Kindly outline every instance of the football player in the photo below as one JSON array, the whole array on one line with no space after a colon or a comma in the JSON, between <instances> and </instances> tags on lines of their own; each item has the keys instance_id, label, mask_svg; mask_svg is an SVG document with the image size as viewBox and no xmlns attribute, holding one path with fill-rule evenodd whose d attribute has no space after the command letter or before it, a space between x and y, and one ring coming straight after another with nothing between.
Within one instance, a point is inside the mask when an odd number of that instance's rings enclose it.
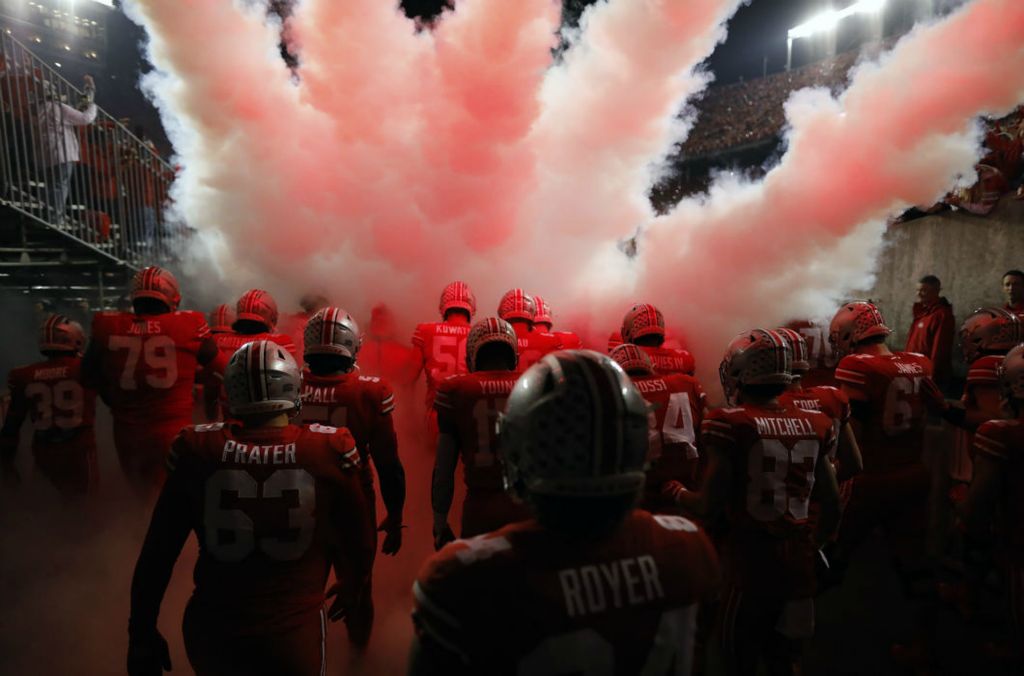
<instances>
[{"instance_id":1,"label":"football player","mask_svg":"<svg viewBox=\"0 0 1024 676\"><path fill-rule=\"evenodd\" d=\"M610 357L622 367L651 408L649 417L650 429L650 447L648 461L647 479L640 506L654 513L675 513L680 506L692 511L696 501L690 500L698 489L700 481L696 432L700 427L707 405L706 396L700 384L695 378L681 374L656 375L648 354L638 346L631 344L622 344L612 350Z\"/></svg>"},{"instance_id":2,"label":"football player","mask_svg":"<svg viewBox=\"0 0 1024 676\"><path fill-rule=\"evenodd\" d=\"M796 320L788 323L786 328L796 331L807 342L809 369L800 378L803 387L808 388L822 385L837 386L834 376L836 360L828 340L828 320Z\"/></svg>"},{"instance_id":3,"label":"football player","mask_svg":"<svg viewBox=\"0 0 1024 676\"><path fill-rule=\"evenodd\" d=\"M553 331L553 314L549 305L544 298L534 295L535 313L533 320L534 331L541 333L549 333L554 335L558 339L562 349L578 349L582 348L582 342L580 338L576 333L561 331Z\"/></svg>"},{"instance_id":4,"label":"football player","mask_svg":"<svg viewBox=\"0 0 1024 676\"><path fill-rule=\"evenodd\" d=\"M337 307L326 307L314 314L306 325L304 341L307 370L303 371L302 403L302 421L347 428L353 436L360 455L360 479L371 518L376 524L376 493L374 487L374 467L379 475L382 497L387 513L378 529L386 534L381 550L388 555L396 555L402 544L402 514L406 495L405 474L400 458L392 414L395 408L394 397L387 382L378 377L361 375L356 362L362 340L357 325L347 312ZM359 607L352 610L346 620L350 641L361 650L368 644L373 625L374 609L369 587Z\"/></svg>"},{"instance_id":5,"label":"football player","mask_svg":"<svg viewBox=\"0 0 1024 676\"><path fill-rule=\"evenodd\" d=\"M224 406L221 383L226 366L232 355L245 343L257 340L269 340L284 347L298 361L300 356L290 336L276 331L278 319L278 308L276 302L268 292L260 289L252 289L245 292L237 301L235 315L230 332L214 334L214 339L218 348L218 358L211 367L212 374L204 380L204 406L208 420L218 420L221 416L221 410Z\"/></svg>"},{"instance_id":6,"label":"football player","mask_svg":"<svg viewBox=\"0 0 1024 676\"><path fill-rule=\"evenodd\" d=\"M712 522L726 514L729 523L723 550L726 588L720 609L719 632L724 660L729 674L755 674L762 659L769 674L799 673L800 641L813 635L816 552L833 534L839 518L839 491L829 458L835 443L833 421L822 413L784 405L780 399L792 380L791 368L792 352L784 339L775 331L755 329L733 338L720 365L721 382L730 407L707 411L702 427L702 448L709 462L702 498L703 511ZM820 504L820 513L813 527L809 516L810 501Z\"/></svg>"},{"instance_id":7,"label":"football player","mask_svg":"<svg viewBox=\"0 0 1024 676\"><path fill-rule=\"evenodd\" d=\"M910 645L893 645L893 656L900 660L917 660L915 652L925 647L927 624L934 615L927 607L934 599L934 571L927 555L928 535L938 535L931 526L932 474L924 462L927 413L945 414L948 408L931 375L931 363L924 355L890 351L885 342L890 331L877 307L868 301L853 301L840 308L830 324L830 343L839 360L835 374L851 405L851 422L862 454L864 471L844 484L845 504L842 523L834 548L830 551L831 577L841 577L858 546L875 527L882 527L906 596L914 605L918 618L917 635Z\"/></svg>"},{"instance_id":8,"label":"football player","mask_svg":"<svg viewBox=\"0 0 1024 676\"><path fill-rule=\"evenodd\" d=\"M862 471L863 463L856 437L850 424L851 410L849 399L840 389L829 385L805 386L802 379L811 369L811 359L809 346L801 333L789 328L780 328L775 331L787 342L793 353L792 369L792 382L786 391L780 397L780 403L789 406L795 406L802 409L821 411L833 420L835 436L837 441L835 457L831 458L834 464L838 482L844 482Z\"/></svg>"},{"instance_id":9,"label":"football player","mask_svg":"<svg viewBox=\"0 0 1024 676\"><path fill-rule=\"evenodd\" d=\"M625 314L620 332L623 342L639 345L650 357L656 372L660 374L679 373L694 376L695 364L692 356L686 349L665 347L665 320L660 310L649 304L636 304Z\"/></svg>"},{"instance_id":10,"label":"football player","mask_svg":"<svg viewBox=\"0 0 1024 676\"><path fill-rule=\"evenodd\" d=\"M83 384L96 390L111 409L115 444L122 469L132 486L143 495L150 495L159 487L165 475L164 466L171 442L180 430L192 422L193 390L197 368L215 360L218 348L211 338L206 320L201 313L177 310L181 299L177 280L168 270L153 266L140 271L133 277L131 294L134 312L99 312L94 316L91 341L81 365Z\"/></svg>"},{"instance_id":11,"label":"football player","mask_svg":"<svg viewBox=\"0 0 1024 676\"><path fill-rule=\"evenodd\" d=\"M499 302L498 317L511 325L517 337L519 361L517 369L521 373L545 354L560 349L561 345L559 339L551 333L534 332L533 319L536 314L536 307L533 298L520 289L514 288L505 293Z\"/></svg>"},{"instance_id":12,"label":"football player","mask_svg":"<svg viewBox=\"0 0 1024 676\"><path fill-rule=\"evenodd\" d=\"M299 427L288 420L300 410L300 372L292 356L279 344L262 340L246 344L234 354L224 375L232 422L186 427L177 438L167 464L170 472L155 509L132 579L127 667L130 675L159 674L171 667L166 642L157 629L159 608L178 555L191 532L196 532L200 552L194 573L195 588L184 614L183 633L189 661L197 674L322 674L325 662L324 587L332 566L338 581L329 594L336 596L328 616L338 620L358 604L374 559L373 528L358 477L359 455L349 431L316 425Z\"/></svg>"},{"instance_id":13,"label":"football player","mask_svg":"<svg viewBox=\"0 0 1024 676\"><path fill-rule=\"evenodd\" d=\"M503 491L500 462L495 436L495 423L517 379L517 354L518 344L514 330L506 321L496 318L487 318L475 324L467 337L467 366L469 373L450 377L440 384L435 401L439 431L432 478L431 500L434 520L433 531L436 550L455 538L447 520L454 494L456 465L461 458L464 468L464 479L467 491L462 511L461 537L468 537L487 532L527 516L525 508Z\"/></svg>"},{"instance_id":14,"label":"football player","mask_svg":"<svg viewBox=\"0 0 1024 676\"><path fill-rule=\"evenodd\" d=\"M1011 617L1015 634L1011 653L1018 661L1023 657L1024 635L1024 533L1020 527L1024 516L1024 344L1012 349L1002 361L999 370L999 379L1005 401L1011 415L1010 419L993 420L980 425L974 439L975 464L973 477L963 512L968 537L975 543L984 543L991 538L992 524L996 522L996 537L1002 553L1000 557L1010 588Z\"/></svg>"},{"instance_id":15,"label":"football player","mask_svg":"<svg viewBox=\"0 0 1024 676\"><path fill-rule=\"evenodd\" d=\"M398 435L404 439L422 435L421 418L418 405L413 405L413 392L421 369L420 352L407 343L398 340L396 319L390 309L383 303L372 307L368 329L364 335L359 357L359 369L362 374L381 377L392 386L396 401L395 424Z\"/></svg>"},{"instance_id":16,"label":"football player","mask_svg":"<svg viewBox=\"0 0 1024 676\"><path fill-rule=\"evenodd\" d=\"M207 421L214 421L219 420L221 416L220 405L216 394L220 392L220 376L214 363L200 369L197 378L197 393L196 398L203 403L205 417ZM208 314L208 323L212 337L217 344L220 351L220 341L232 333L231 327L236 319L235 308L228 304L220 304ZM214 388L216 393L210 396L206 393L208 388Z\"/></svg>"},{"instance_id":17,"label":"football player","mask_svg":"<svg viewBox=\"0 0 1024 676\"><path fill-rule=\"evenodd\" d=\"M18 482L19 477L14 463L21 429L26 418L31 419L33 430L32 448L35 466L66 499L94 491L98 480L97 451L94 428L96 392L80 384L81 355L85 348L85 337L81 325L55 313L43 322L39 335L39 349L46 359L11 371L8 380L11 402L0 431L0 469L10 481Z\"/></svg>"},{"instance_id":18,"label":"football player","mask_svg":"<svg viewBox=\"0 0 1024 676\"><path fill-rule=\"evenodd\" d=\"M423 323L416 326L412 339L412 345L418 353L418 361L425 375L427 399L427 439L432 443L436 438L437 431L434 399L439 383L449 376L466 372L466 341L476 309L475 295L465 282L457 281L448 284L442 292L439 303L439 309L442 319L440 323Z\"/></svg>"},{"instance_id":19,"label":"football player","mask_svg":"<svg viewBox=\"0 0 1024 676\"><path fill-rule=\"evenodd\" d=\"M232 326L236 319L235 309L229 304L220 304L210 312L208 318L208 323L212 335L216 336L226 334L232 332Z\"/></svg>"},{"instance_id":20,"label":"football player","mask_svg":"<svg viewBox=\"0 0 1024 676\"><path fill-rule=\"evenodd\" d=\"M954 421L961 427L950 468L955 503L965 498L965 489L973 473L972 457L973 441L973 431L984 422L1004 417L1002 390L997 371L1008 351L1024 340L1024 323L1017 314L1001 308L983 308L975 311L963 323L960 332L964 361L969 366L961 400L962 408L962 420Z\"/></svg>"},{"instance_id":21,"label":"football player","mask_svg":"<svg viewBox=\"0 0 1024 676\"><path fill-rule=\"evenodd\" d=\"M593 352L575 351L548 354L522 376L509 398L500 433L505 485L527 504L535 518L485 535L453 543L427 561L414 586L414 635L410 674L689 674L693 663L697 606L715 593L719 574L714 550L699 528L682 516L653 515L633 507L645 480L643 471L648 441L647 405L621 369L610 358Z\"/></svg>"}]
</instances>

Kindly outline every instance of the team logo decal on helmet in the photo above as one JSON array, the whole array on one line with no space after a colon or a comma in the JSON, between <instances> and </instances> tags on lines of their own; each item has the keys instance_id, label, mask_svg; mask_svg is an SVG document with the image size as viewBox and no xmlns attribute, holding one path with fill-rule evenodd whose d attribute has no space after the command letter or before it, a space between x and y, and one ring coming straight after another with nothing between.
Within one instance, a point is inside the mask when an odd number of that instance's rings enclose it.
<instances>
[{"instance_id":1,"label":"team logo decal on helmet","mask_svg":"<svg viewBox=\"0 0 1024 676\"><path fill-rule=\"evenodd\" d=\"M271 331L276 327L278 320L278 308L276 302L268 292L260 289L251 289L243 294L236 303L236 321L243 320L253 321L263 324L267 331Z\"/></svg>"},{"instance_id":2,"label":"team logo decal on helmet","mask_svg":"<svg viewBox=\"0 0 1024 676\"><path fill-rule=\"evenodd\" d=\"M209 325L211 332L229 332L236 319L235 309L228 304L221 304L211 311L208 318Z\"/></svg>"},{"instance_id":3,"label":"team logo decal on helmet","mask_svg":"<svg viewBox=\"0 0 1024 676\"><path fill-rule=\"evenodd\" d=\"M337 307L325 307L314 314L307 322L304 333L304 352L306 356L321 354L342 356L355 360L361 345L362 340L357 323L345 310Z\"/></svg>"},{"instance_id":4,"label":"team logo decal on helmet","mask_svg":"<svg viewBox=\"0 0 1024 676\"><path fill-rule=\"evenodd\" d=\"M460 281L455 281L448 284L442 292L439 304L439 309L442 319L448 311L455 309L460 309L466 311L472 319L476 311L476 300L474 294L467 283Z\"/></svg>"},{"instance_id":5,"label":"team logo decal on helmet","mask_svg":"<svg viewBox=\"0 0 1024 676\"><path fill-rule=\"evenodd\" d=\"M512 368L514 369L518 363L518 340L514 330L508 322L499 318L492 318L482 319L472 327L467 337L466 346L466 363L468 370L472 372L477 370L477 357L480 350L484 345L495 343L507 345L510 351Z\"/></svg>"},{"instance_id":6,"label":"team logo decal on helmet","mask_svg":"<svg viewBox=\"0 0 1024 676\"><path fill-rule=\"evenodd\" d=\"M627 343L617 345L610 353L611 358L622 367L625 372L630 375L654 375L654 367L649 355L641 348L633 344Z\"/></svg>"},{"instance_id":7,"label":"team logo decal on helmet","mask_svg":"<svg viewBox=\"0 0 1024 676\"><path fill-rule=\"evenodd\" d=\"M172 311L177 310L181 300L181 296L178 283L172 272L157 266L149 266L137 272L133 278L131 288L131 300L142 298L151 298L161 301Z\"/></svg>"},{"instance_id":8,"label":"team logo decal on helmet","mask_svg":"<svg viewBox=\"0 0 1024 676\"><path fill-rule=\"evenodd\" d=\"M224 383L230 411L236 415L260 414L297 411L301 408L301 374L293 357L281 346L271 341L260 340L247 343L237 350L231 358L225 370Z\"/></svg>"},{"instance_id":9,"label":"team logo decal on helmet","mask_svg":"<svg viewBox=\"0 0 1024 676\"><path fill-rule=\"evenodd\" d=\"M83 353L86 341L84 332L80 324L69 319L65 315L53 314L48 317L40 327L39 338L39 351L44 352L64 352Z\"/></svg>"},{"instance_id":10,"label":"team logo decal on helmet","mask_svg":"<svg viewBox=\"0 0 1024 676\"><path fill-rule=\"evenodd\" d=\"M891 334L891 330L885 325L883 317L876 305L867 301L853 301L846 304L839 309L830 323L829 340L837 359L849 354L853 350L854 346L862 341L875 336L887 336Z\"/></svg>"},{"instance_id":11,"label":"team logo decal on helmet","mask_svg":"<svg viewBox=\"0 0 1024 676\"><path fill-rule=\"evenodd\" d=\"M535 307L535 313L533 319L534 324L540 324L545 325L549 330L553 324L553 316L549 305L545 299L539 296L532 296Z\"/></svg>"},{"instance_id":12,"label":"team logo decal on helmet","mask_svg":"<svg viewBox=\"0 0 1024 676\"><path fill-rule=\"evenodd\" d=\"M791 367L794 375L801 375L810 369L809 349L805 338L796 330L789 328L780 328L775 330L787 343L792 351L792 360Z\"/></svg>"},{"instance_id":13,"label":"team logo decal on helmet","mask_svg":"<svg viewBox=\"0 0 1024 676\"><path fill-rule=\"evenodd\" d=\"M1004 396L1008 399L1024 399L1024 345L1018 345L1009 351L998 370L999 377L1004 391Z\"/></svg>"},{"instance_id":14,"label":"team logo decal on helmet","mask_svg":"<svg viewBox=\"0 0 1024 676\"><path fill-rule=\"evenodd\" d=\"M533 298L527 294L521 288L515 288L506 292L501 298L498 309L498 314L501 319L508 321L515 319L521 319L533 322L536 312L536 307Z\"/></svg>"},{"instance_id":15,"label":"team logo decal on helmet","mask_svg":"<svg viewBox=\"0 0 1024 676\"><path fill-rule=\"evenodd\" d=\"M969 365L981 356L982 352L999 353L1008 351L1024 340L1024 326L1017 314L1001 308L979 308L965 319L960 330L961 345L965 362Z\"/></svg>"},{"instance_id":16,"label":"team logo decal on helmet","mask_svg":"<svg viewBox=\"0 0 1024 676\"><path fill-rule=\"evenodd\" d=\"M727 399L731 405L736 403L736 397L742 385L787 384L792 383L792 351L786 340L776 331L761 329L754 329L740 334L730 342L719 368L720 379Z\"/></svg>"},{"instance_id":17,"label":"team logo decal on helmet","mask_svg":"<svg viewBox=\"0 0 1024 676\"><path fill-rule=\"evenodd\" d=\"M499 418L499 433L506 488L522 497L533 495L570 496L610 496L635 494L645 481L644 467L648 446L648 406L622 369L609 356L584 350L549 353L528 369L518 380L508 400L505 413Z\"/></svg>"},{"instance_id":18,"label":"team logo decal on helmet","mask_svg":"<svg viewBox=\"0 0 1024 676\"><path fill-rule=\"evenodd\" d=\"M641 303L633 306L624 317L621 329L621 336L624 342L630 343L643 336L652 335L665 336L665 321L661 312L654 305Z\"/></svg>"}]
</instances>

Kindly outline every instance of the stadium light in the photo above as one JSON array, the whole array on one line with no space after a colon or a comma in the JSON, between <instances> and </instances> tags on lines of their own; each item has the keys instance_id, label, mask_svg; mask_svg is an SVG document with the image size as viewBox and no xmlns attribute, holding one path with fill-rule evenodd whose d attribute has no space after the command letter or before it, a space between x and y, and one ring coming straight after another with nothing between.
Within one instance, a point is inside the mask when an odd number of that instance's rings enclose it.
<instances>
[{"instance_id":1,"label":"stadium light","mask_svg":"<svg viewBox=\"0 0 1024 676\"><path fill-rule=\"evenodd\" d=\"M789 30L787 34L787 57L786 70L790 70L792 57L792 45L795 40L808 37L823 32L835 29L842 20L848 17L860 14L877 14L883 10L887 0L860 0L840 10L828 10Z\"/></svg>"}]
</instances>

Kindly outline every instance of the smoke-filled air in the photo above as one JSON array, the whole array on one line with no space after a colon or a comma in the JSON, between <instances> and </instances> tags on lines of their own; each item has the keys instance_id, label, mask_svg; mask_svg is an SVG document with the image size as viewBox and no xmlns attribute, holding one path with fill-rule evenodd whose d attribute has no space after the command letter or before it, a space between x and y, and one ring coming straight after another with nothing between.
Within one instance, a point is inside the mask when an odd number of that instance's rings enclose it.
<instances>
[{"instance_id":1,"label":"smoke-filled air","mask_svg":"<svg viewBox=\"0 0 1024 676\"><path fill-rule=\"evenodd\" d=\"M685 199L668 214L655 216L647 193L665 168L664 158L688 132L687 106L714 77L700 66L718 44L740 0L610 0L592 5L572 32L559 36L559 6L549 0L461 0L429 30L406 18L395 2L305 0L285 28L270 21L260 3L132 1L128 9L149 33L148 54L155 69L145 83L162 112L183 168L172 192L179 216L201 232L215 264L190 271L223 276L232 292L271 278L271 288L290 298L307 288L323 289L354 313L387 298L408 319L420 319L446 281L462 277L476 289L484 313L507 287L521 286L546 296L563 319L586 317L595 336L613 326L634 299L658 303L671 325L702 326L690 339L699 364L712 365L729 336L750 326L829 314L836 300L868 285L887 216L908 205L931 202L973 166L979 154L978 115L1004 113L1024 98L1024 4L1014 0L976 0L931 26L919 26L878 59L857 66L844 93L804 89L787 103L786 153L760 182L723 175L704 196ZM291 72L278 52L282 31L300 64ZM617 244L636 234L639 255L629 259Z\"/></svg>"}]
</instances>

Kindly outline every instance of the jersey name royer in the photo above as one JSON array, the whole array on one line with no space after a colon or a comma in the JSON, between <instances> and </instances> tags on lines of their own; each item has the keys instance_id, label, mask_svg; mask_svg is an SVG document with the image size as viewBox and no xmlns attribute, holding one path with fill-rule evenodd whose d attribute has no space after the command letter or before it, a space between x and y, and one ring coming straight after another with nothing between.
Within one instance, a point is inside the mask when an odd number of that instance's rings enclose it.
<instances>
[{"instance_id":1,"label":"jersey name royer","mask_svg":"<svg viewBox=\"0 0 1024 676\"><path fill-rule=\"evenodd\" d=\"M754 416L757 427L758 434L762 436L814 436L815 432L811 423L807 419L797 418L761 417Z\"/></svg>"},{"instance_id":2,"label":"jersey name royer","mask_svg":"<svg viewBox=\"0 0 1024 676\"><path fill-rule=\"evenodd\" d=\"M286 444L266 445L262 446L257 444L249 445L237 442L233 440L227 440L223 448L221 462L233 462L241 464L294 464L296 460L296 445L292 443Z\"/></svg>"},{"instance_id":3,"label":"jersey name royer","mask_svg":"<svg viewBox=\"0 0 1024 676\"><path fill-rule=\"evenodd\" d=\"M577 617L649 602L665 597L655 559L648 554L637 557L621 559L610 563L585 566L561 570L558 574L569 617Z\"/></svg>"}]
</instances>

